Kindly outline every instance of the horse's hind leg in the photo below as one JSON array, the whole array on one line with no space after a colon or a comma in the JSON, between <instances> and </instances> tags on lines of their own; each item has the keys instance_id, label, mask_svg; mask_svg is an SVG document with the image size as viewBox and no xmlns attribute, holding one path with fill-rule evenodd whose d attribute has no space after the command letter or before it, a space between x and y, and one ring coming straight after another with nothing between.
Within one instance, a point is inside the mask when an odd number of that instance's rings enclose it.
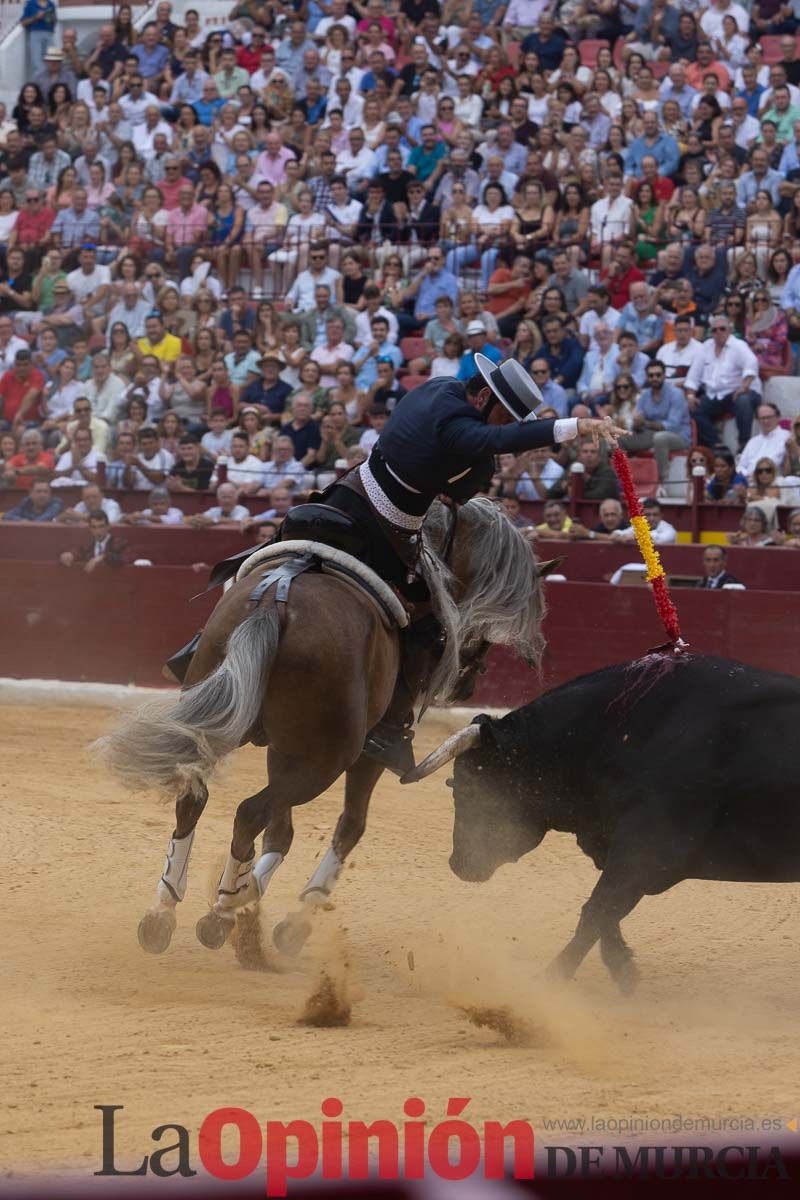
<instances>
[{"instance_id":1,"label":"horse's hind leg","mask_svg":"<svg viewBox=\"0 0 800 1200\"><path fill-rule=\"evenodd\" d=\"M291 809L314 799L328 788L342 771L337 767L324 769L298 758L281 755L271 747L268 754L269 785L240 804L236 812L231 847L218 887L217 900L209 912L197 924L197 937L208 949L222 946L233 928L236 910L259 899L290 847L293 835ZM255 862L255 838L267 827L269 831L262 856Z\"/></svg>"},{"instance_id":2,"label":"horse's hind leg","mask_svg":"<svg viewBox=\"0 0 800 1200\"><path fill-rule=\"evenodd\" d=\"M140 944L147 952L155 954L163 953L169 945L176 925L175 909L185 896L188 874L188 867L196 826L208 799L208 792L205 785L200 785L198 790L192 790L181 795L176 802L176 825L168 845L164 869L158 885L156 901L141 920L138 929L138 937Z\"/></svg>"},{"instance_id":3,"label":"horse's hind leg","mask_svg":"<svg viewBox=\"0 0 800 1200\"><path fill-rule=\"evenodd\" d=\"M366 758L361 758L347 771L344 808L337 823L332 843L300 894L301 908L289 914L273 928L273 943L282 952L289 955L297 955L311 932L311 918L315 910L326 902L332 893L346 858L362 837L365 829L369 804L373 790L383 770L382 766Z\"/></svg>"}]
</instances>

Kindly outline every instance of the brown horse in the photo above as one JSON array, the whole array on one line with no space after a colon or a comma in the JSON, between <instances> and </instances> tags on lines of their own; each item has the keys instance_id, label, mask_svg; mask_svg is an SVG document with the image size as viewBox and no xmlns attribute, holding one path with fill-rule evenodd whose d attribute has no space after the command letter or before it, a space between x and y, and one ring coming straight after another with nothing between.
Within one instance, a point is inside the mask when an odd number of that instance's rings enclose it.
<instances>
[{"instance_id":1,"label":"brown horse","mask_svg":"<svg viewBox=\"0 0 800 1200\"><path fill-rule=\"evenodd\" d=\"M303 909L277 926L273 936L280 949L296 953L308 934L310 909L330 894L343 862L363 834L370 797L383 768L360 754L367 734L389 706L400 663L400 633L386 627L370 598L335 576L309 572L294 579L282 626L272 591L254 608L250 599L256 575L238 581L223 595L204 630L179 699L147 705L99 743L106 762L126 784L135 788L154 786L176 797L176 822L155 904L140 922L139 939L144 949L158 954L168 947L175 925L176 905L185 895L188 864L195 828L208 798L207 782L216 763L234 748L249 741L267 745L268 784L237 807L229 856L219 884L217 901L197 927L198 938L209 947L221 946L233 928L236 909L258 900L292 844L292 807L314 800L346 773L345 804L328 851L301 895ZM541 655L542 589L531 545L494 502L479 497L460 507L454 532L448 508L436 501L424 522L421 564L435 612L446 633L445 652L421 698L424 702L450 700L477 648L487 643L509 644L534 663ZM264 830L263 851L256 862L255 839ZM445 547L451 552L450 566L442 560Z\"/></svg>"}]
</instances>

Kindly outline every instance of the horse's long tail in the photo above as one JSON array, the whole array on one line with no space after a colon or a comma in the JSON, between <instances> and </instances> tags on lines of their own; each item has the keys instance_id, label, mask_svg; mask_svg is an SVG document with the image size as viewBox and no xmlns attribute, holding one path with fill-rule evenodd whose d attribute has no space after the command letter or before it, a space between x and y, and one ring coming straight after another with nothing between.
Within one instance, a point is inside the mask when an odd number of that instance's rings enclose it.
<instances>
[{"instance_id":1,"label":"horse's long tail","mask_svg":"<svg viewBox=\"0 0 800 1200\"><path fill-rule=\"evenodd\" d=\"M139 790L152 786L172 794L193 789L205 780L219 760L243 742L256 721L262 706L266 686L277 651L280 634L278 612L273 604L257 608L231 634L223 661L209 677L184 691L177 700L151 702L123 721L115 731L95 743L104 762L126 786Z\"/></svg>"}]
</instances>

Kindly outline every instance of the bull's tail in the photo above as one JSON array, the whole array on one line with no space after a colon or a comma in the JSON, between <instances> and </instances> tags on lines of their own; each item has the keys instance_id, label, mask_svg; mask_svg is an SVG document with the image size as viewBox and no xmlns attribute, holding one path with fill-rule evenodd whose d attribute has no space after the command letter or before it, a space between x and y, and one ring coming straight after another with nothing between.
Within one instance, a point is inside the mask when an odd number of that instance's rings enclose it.
<instances>
[{"instance_id":1,"label":"bull's tail","mask_svg":"<svg viewBox=\"0 0 800 1200\"><path fill-rule=\"evenodd\" d=\"M203 783L219 760L243 742L258 718L270 672L276 656L280 634L279 616L274 604L257 608L231 634L223 661L210 676L183 692L177 700L150 702L120 724L118 728L95 744L103 760L123 784L136 790L151 787L173 794L196 790Z\"/></svg>"}]
</instances>

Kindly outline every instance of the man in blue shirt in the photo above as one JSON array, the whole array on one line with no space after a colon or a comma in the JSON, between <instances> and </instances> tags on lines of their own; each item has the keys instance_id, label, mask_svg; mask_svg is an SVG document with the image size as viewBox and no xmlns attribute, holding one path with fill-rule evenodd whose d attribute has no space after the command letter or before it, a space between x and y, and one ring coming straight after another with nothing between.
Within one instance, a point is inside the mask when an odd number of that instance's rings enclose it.
<instances>
[{"instance_id":1,"label":"man in blue shirt","mask_svg":"<svg viewBox=\"0 0 800 1200\"><path fill-rule=\"evenodd\" d=\"M663 111L663 104L670 99L675 100L679 107L684 119L689 120L692 115L692 102L698 92L686 83L686 74L684 62L676 62L670 66L668 77L662 81L659 91L660 99L660 110Z\"/></svg>"},{"instance_id":2,"label":"man in blue shirt","mask_svg":"<svg viewBox=\"0 0 800 1200\"><path fill-rule=\"evenodd\" d=\"M641 175L641 161L648 154L656 159L660 174L670 178L677 173L680 160L680 151L676 140L671 136L660 131L657 113L648 110L642 117L643 135L632 141L625 155L625 174L636 176Z\"/></svg>"},{"instance_id":3,"label":"man in blue shirt","mask_svg":"<svg viewBox=\"0 0 800 1200\"><path fill-rule=\"evenodd\" d=\"M458 381L465 383L479 372L475 360L475 354L480 353L497 365L503 358L502 352L496 347L487 342L487 331L483 321L475 320L467 324L466 335L469 349L462 356L456 377Z\"/></svg>"},{"instance_id":4,"label":"man in blue shirt","mask_svg":"<svg viewBox=\"0 0 800 1200\"><path fill-rule=\"evenodd\" d=\"M543 406L552 408L557 414L559 418L566 418L569 413L569 401L566 391L551 378L550 366L547 360L537 356L531 363L530 372L534 382L539 388L543 398Z\"/></svg>"},{"instance_id":5,"label":"man in blue shirt","mask_svg":"<svg viewBox=\"0 0 800 1200\"><path fill-rule=\"evenodd\" d=\"M766 89L757 81L757 68L751 64L745 64L742 68L743 88L734 94L746 100L749 116L758 117L762 97Z\"/></svg>"},{"instance_id":6,"label":"man in blue shirt","mask_svg":"<svg viewBox=\"0 0 800 1200\"><path fill-rule=\"evenodd\" d=\"M454 309L458 307L459 283L455 275L445 269L444 251L438 246L434 245L429 252L427 259L422 269L406 290L406 300L414 300L413 316L406 311L398 313L398 321L402 333L407 333L435 318L435 303L438 296L445 295L451 299Z\"/></svg>"},{"instance_id":7,"label":"man in blue shirt","mask_svg":"<svg viewBox=\"0 0 800 1200\"><path fill-rule=\"evenodd\" d=\"M544 12L539 20L538 32L530 34L523 40L521 47L522 56L531 50L535 51L539 58L540 69L545 71L556 70L560 65L564 50L567 44L565 38L556 30L556 26L552 16Z\"/></svg>"},{"instance_id":8,"label":"man in blue shirt","mask_svg":"<svg viewBox=\"0 0 800 1200\"><path fill-rule=\"evenodd\" d=\"M170 101L173 105L182 103L195 104L201 101L203 93L203 86L209 78L208 73L201 67L202 60L197 50L189 49L184 56L184 72L176 78L171 92Z\"/></svg>"},{"instance_id":9,"label":"man in blue shirt","mask_svg":"<svg viewBox=\"0 0 800 1200\"><path fill-rule=\"evenodd\" d=\"M11 509L5 512L3 518L4 522L20 520L42 522L48 522L53 520L61 513L63 506L59 500L54 498L49 483L41 479L32 484L27 498Z\"/></svg>"},{"instance_id":10,"label":"man in blue shirt","mask_svg":"<svg viewBox=\"0 0 800 1200\"><path fill-rule=\"evenodd\" d=\"M157 28L153 22L145 27L142 34L141 41L134 46L132 52L139 62L139 69L149 90L153 91L161 80L165 68L169 61L169 49L160 43Z\"/></svg>"},{"instance_id":11,"label":"man in blue shirt","mask_svg":"<svg viewBox=\"0 0 800 1200\"><path fill-rule=\"evenodd\" d=\"M567 336L566 326L559 316L551 315L542 323L542 332L546 343L538 352L538 357L547 362L554 380L568 392L575 389L581 372L584 354L576 338Z\"/></svg>"},{"instance_id":12,"label":"man in blue shirt","mask_svg":"<svg viewBox=\"0 0 800 1200\"><path fill-rule=\"evenodd\" d=\"M27 74L22 78L33 79L42 68L44 55L53 42L58 18L57 5L51 0L26 0L20 22L26 33L28 60Z\"/></svg>"},{"instance_id":13,"label":"man in blue shirt","mask_svg":"<svg viewBox=\"0 0 800 1200\"><path fill-rule=\"evenodd\" d=\"M378 379L378 361L390 361L397 371L403 364L403 355L397 346L389 340L389 324L387 318L376 316L370 323L372 341L357 351L352 361L358 372L356 379L356 387L367 391Z\"/></svg>"},{"instance_id":14,"label":"man in blue shirt","mask_svg":"<svg viewBox=\"0 0 800 1200\"><path fill-rule=\"evenodd\" d=\"M254 405L266 407L274 418L279 418L285 408L287 400L293 390L292 386L280 378L280 371L285 367L285 362L278 351L267 350L260 360L261 376L249 384L244 390L241 400L243 406ZM273 420L271 424L278 423Z\"/></svg>"},{"instance_id":15,"label":"man in blue shirt","mask_svg":"<svg viewBox=\"0 0 800 1200\"><path fill-rule=\"evenodd\" d=\"M216 83L209 77L203 82L201 99L193 103L199 121L203 126L211 127L219 110L225 103L224 99L218 95Z\"/></svg>"},{"instance_id":16,"label":"man in blue shirt","mask_svg":"<svg viewBox=\"0 0 800 1200\"><path fill-rule=\"evenodd\" d=\"M618 328L619 332L629 331L635 334L640 348L646 354L654 354L663 342L664 321L658 314L651 310L650 300L651 288L645 281L631 283L629 291L630 300L622 309Z\"/></svg>"},{"instance_id":17,"label":"man in blue shirt","mask_svg":"<svg viewBox=\"0 0 800 1200\"><path fill-rule=\"evenodd\" d=\"M408 162L408 168L420 182L425 182L433 174L439 164L447 155L447 148L443 142L438 140L435 127L427 124L422 127L421 134L421 145L415 146L411 152Z\"/></svg>"},{"instance_id":18,"label":"man in blue shirt","mask_svg":"<svg viewBox=\"0 0 800 1200\"><path fill-rule=\"evenodd\" d=\"M633 433L621 439L620 444L625 451L653 450L657 465L659 480L663 482L668 475L670 451L687 450L691 444L691 424L687 400L682 389L666 381L666 368L660 361L653 361L647 367L647 386L640 394L633 416Z\"/></svg>"}]
</instances>

